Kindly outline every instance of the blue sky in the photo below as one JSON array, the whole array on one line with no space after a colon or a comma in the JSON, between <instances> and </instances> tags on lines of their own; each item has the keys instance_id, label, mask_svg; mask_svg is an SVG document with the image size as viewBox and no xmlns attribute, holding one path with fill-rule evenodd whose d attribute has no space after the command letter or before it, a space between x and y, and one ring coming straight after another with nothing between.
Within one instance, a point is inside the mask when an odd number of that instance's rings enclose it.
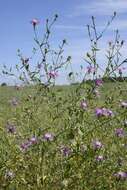
<instances>
[{"instance_id":1,"label":"blue sky","mask_svg":"<svg viewBox=\"0 0 127 190\"><path fill-rule=\"evenodd\" d=\"M45 26L45 22L46 18L50 18L56 13L60 16L54 27L54 35L53 39L54 45L57 47L59 41L63 39L67 39L68 43L67 47L65 49L65 55L72 55L72 65L75 71L77 71L82 63L85 68L85 63L83 59L84 54L89 48L89 43L87 34L86 25L90 22L90 18L93 14L96 18L99 31L104 27L105 22L109 19L113 12L116 11L117 15L116 19L110 27L108 31L104 36L104 38L101 44L102 51L105 50L108 41L112 40L113 36L113 31L118 28L120 30L121 38L126 40L127 36L127 0L67 0L21 0L0 0L0 22L1 26L0 33L0 65L5 64L9 66L17 64L19 61L17 55L17 48L21 49L23 53L27 56L31 55L31 51L34 43L33 40L33 36L32 27L29 21L34 18L38 18L40 21L40 32ZM66 74L62 73L61 78L57 79L59 83L65 83L65 75ZM100 61L104 61L104 55L100 54ZM122 54L126 55L126 44ZM4 77L1 77L0 79L4 81Z\"/></svg>"}]
</instances>

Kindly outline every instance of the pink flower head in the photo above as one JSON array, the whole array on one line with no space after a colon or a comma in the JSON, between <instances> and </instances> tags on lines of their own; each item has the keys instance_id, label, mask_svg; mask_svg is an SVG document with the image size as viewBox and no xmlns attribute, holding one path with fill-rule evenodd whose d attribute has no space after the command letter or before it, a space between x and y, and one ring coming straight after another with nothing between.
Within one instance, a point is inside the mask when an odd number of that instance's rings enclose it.
<instances>
[{"instance_id":1,"label":"pink flower head","mask_svg":"<svg viewBox=\"0 0 127 190\"><path fill-rule=\"evenodd\" d=\"M103 84L103 83L102 79L96 79L95 82L96 86L102 86Z\"/></svg>"},{"instance_id":2,"label":"pink flower head","mask_svg":"<svg viewBox=\"0 0 127 190\"><path fill-rule=\"evenodd\" d=\"M87 108L87 104L85 100L82 100L80 105L83 110L86 110Z\"/></svg>"},{"instance_id":3,"label":"pink flower head","mask_svg":"<svg viewBox=\"0 0 127 190\"><path fill-rule=\"evenodd\" d=\"M39 24L39 20L35 18L31 20L31 23L35 29L35 26Z\"/></svg>"},{"instance_id":4,"label":"pink flower head","mask_svg":"<svg viewBox=\"0 0 127 190\"><path fill-rule=\"evenodd\" d=\"M49 73L49 77L53 79L56 79L54 78L58 77L58 73L56 71L52 71L50 72Z\"/></svg>"}]
</instances>

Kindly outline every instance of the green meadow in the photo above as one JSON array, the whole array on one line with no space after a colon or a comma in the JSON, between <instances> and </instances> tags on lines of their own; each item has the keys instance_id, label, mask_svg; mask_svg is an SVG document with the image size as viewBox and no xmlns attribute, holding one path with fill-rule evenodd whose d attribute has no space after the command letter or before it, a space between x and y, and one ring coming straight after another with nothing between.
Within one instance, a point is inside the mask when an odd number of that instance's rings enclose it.
<instances>
[{"instance_id":1,"label":"green meadow","mask_svg":"<svg viewBox=\"0 0 127 190\"><path fill-rule=\"evenodd\" d=\"M80 103L84 96L88 84L82 85L82 90L77 90L79 85L61 86L51 87L50 92L41 91L37 97L38 89L39 87L34 86L28 87L23 87L17 90L15 87L0 87L0 137L1 141L0 148L0 182L0 189L15 190L13 189L21 190L25 189L32 190L42 189L46 190L50 189L55 190L64 189L71 190L104 190L102 189L122 190L127 189L127 185L126 178L123 173L127 171L127 144L127 108L121 105L121 101L126 101L127 89L127 82L108 82L99 87L100 97L91 96L87 100L87 109L82 109ZM113 111L113 116L109 117L107 116L97 117L94 110L97 108L107 108ZM46 133L52 134L52 138L45 138ZM14 106L12 101L15 97L18 103ZM36 138L29 145L28 142L32 137ZM97 141L101 143L101 146L93 144ZM118 134L116 131L117 129L123 129ZM24 143L28 146L20 146Z\"/></svg>"}]
</instances>

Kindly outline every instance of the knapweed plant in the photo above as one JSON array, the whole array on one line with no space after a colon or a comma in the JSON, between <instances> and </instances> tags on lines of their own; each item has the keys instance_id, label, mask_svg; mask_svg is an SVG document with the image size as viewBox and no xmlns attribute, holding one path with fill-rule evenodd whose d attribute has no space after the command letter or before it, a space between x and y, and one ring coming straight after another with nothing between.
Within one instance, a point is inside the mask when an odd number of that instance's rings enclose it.
<instances>
[{"instance_id":1,"label":"knapweed plant","mask_svg":"<svg viewBox=\"0 0 127 190\"><path fill-rule=\"evenodd\" d=\"M41 23L38 19L33 19L31 23L34 33L35 46L33 50L32 56L23 56L19 49L18 54L21 64L16 65L16 72L4 66L3 73L17 78L22 81L23 86L10 87L2 87L2 91L6 93L10 92L10 94L4 103L4 114L0 114L1 134L1 141L0 150L1 154L0 163L0 189L17 190L23 189L32 190L90 190L117 190L122 190L127 189L127 158L126 154L127 150L127 89L126 78L122 73L126 69L125 65L127 60L122 57L121 52L124 42L120 37L118 29L115 34L115 40L108 42L108 49L106 53L106 59L104 67L98 62L99 50L100 52L99 43L109 26L115 18L116 14L115 12L102 31L98 34L95 19L92 15L91 25L87 25L89 39L90 39L91 48L84 58L84 60L87 65L82 71L83 77L81 81L75 85L63 86L55 86L55 82L61 70L69 65L71 60L70 56L64 57L64 48L67 40L63 40L58 50L53 50L50 40L52 28L58 17L56 14L53 20L46 19L46 29L42 39L39 37L41 36L38 32L38 28ZM37 63L32 66L32 57L38 59ZM67 75L72 78L73 71Z\"/></svg>"}]
</instances>

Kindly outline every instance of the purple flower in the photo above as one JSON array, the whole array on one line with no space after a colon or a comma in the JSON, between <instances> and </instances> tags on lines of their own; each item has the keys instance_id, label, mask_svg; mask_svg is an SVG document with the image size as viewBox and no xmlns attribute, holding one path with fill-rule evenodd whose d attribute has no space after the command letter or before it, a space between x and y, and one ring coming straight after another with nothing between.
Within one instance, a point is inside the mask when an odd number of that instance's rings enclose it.
<instances>
[{"instance_id":1,"label":"purple flower","mask_svg":"<svg viewBox=\"0 0 127 190\"><path fill-rule=\"evenodd\" d=\"M103 83L102 79L96 79L95 82L96 86L102 86Z\"/></svg>"},{"instance_id":2,"label":"purple flower","mask_svg":"<svg viewBox=\"0 0 127 190\"><path fill-rule=\"evenodd\" d=\"M104 116L108 116L108 110L106 108L102 108L102 115Z\"/></svg>"},{"instance_id":3,"label":"purple flower","mask_svg":"<svg viewBox=\"0 0 127 190\"><path fill-rule=\"evenodd\" d=\"M61 149L61 153L65 156L69 156L71 152L71 149L68 147L62 147Z\"/></svg>"},{"instance_id":4,"label":"purple flower","mask_svg":"<svg viewBox=\"0 0 127 190\"><path fill-rule=\"evenodd\" d=\"M119 179L127 179L127 172L120 171L114 174L114 176L115 176Z\"/></svg>"},{"instance_id":5,"label":"purple flower","mask_svg":"<svg viewBox=\"0 0 127 190\"><path fill-rule=\"evenodd\" d=\"M104 157L101 155L97 156L96 157L96 161L98 161L99 162L104 160Z\"/></svg>"},{"instance_id":6,"label":"purple flower","mask_svg":"<svg viewBox=\"0 0 127 190\"><path fill-rule=\"evenodd\" d=\"M99 117L103 115L103 112L101 108L96 108L95 111L96 116Z\"/></svg>"},{"instance_id":7,"label":"purple flower","mask_svg":"<svg viewBox=\"0 0 127 190\"><path fill-rule=\"evenodd\" d=\"M16 132L15 125L11 124L12 123L7 122L6 127L8 133L15 134Z\"/></svg>"},{"instance_id":8,"label":"purple flower","mask_svg":"<svg viewBox=\"0 0 127 190\"><path fill-rule=\"evenodd\" d=\"M113 112L111 110L104 108L102 108L103 116L113 116Z\"/></svg>"},{"instance_id":9,"label":"purple flower","mask_svg":"<svg viewBox=\"0 0 127 190\"><path fill-rule=\"evenodd\" d=\"M87 108L87 104L85 100L82 100L80 105L83 110L86 110Z\"/></svg>"},{"instance_id":10,"label":"purple flower","mask_svg":"<svg viewBox=\"0 0 127 190\"><path fill-rule=\"evenodd\" d=\"M92 147L93 145L94 150L101 149L102 147L103 146L101 142L97 140L96 140L92 142Z\"/></svg>"},{"instance_id":11,"label":"purple flower","mask_svg":"<svg viewBox=\"0 0 127 190\"><path fill-rule=\"evenodd\" d=\"M123 108L127 108L127 102L121 102L121 107Z\"/></svg>"},{"instance_id":12,"label":"purple flower","mask_svg":"<svg viewBox=\"0 0 127 190\"><path fill-rule=\"evenodd\" d=\"M119 137L124 137L125 134L123 128L117 128L115 131L116 136Z\"/></svg>"},{"instance_id":13,"label":"purple flower","mask_svg":"<svg viewBox=\"0 0 127 190\"><path fill-rule=\"evenodd\" d=\"M46 133L43 138L48 141L53 141L54 137L54 135L50 133Z\"/></svg>"}]
</instances>

